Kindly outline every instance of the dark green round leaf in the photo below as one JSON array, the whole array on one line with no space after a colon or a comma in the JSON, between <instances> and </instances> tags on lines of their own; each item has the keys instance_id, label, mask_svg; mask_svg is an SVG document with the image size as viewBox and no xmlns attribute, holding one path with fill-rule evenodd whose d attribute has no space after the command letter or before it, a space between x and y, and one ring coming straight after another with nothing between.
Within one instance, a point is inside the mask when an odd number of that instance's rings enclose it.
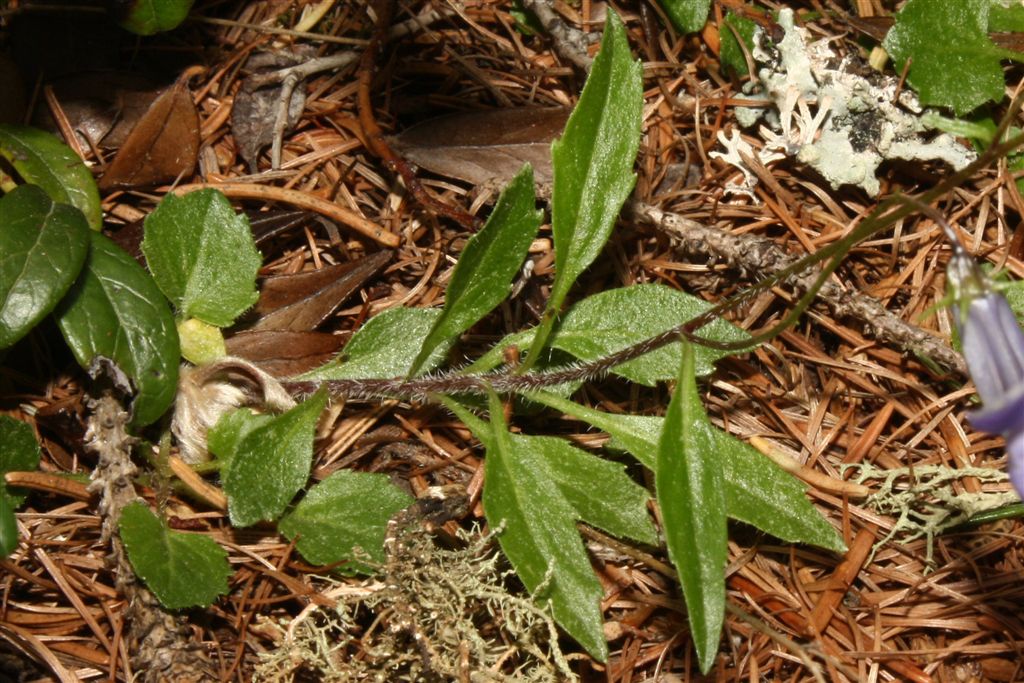
<instances>
[{"instance_id":1,"label":"dark green round leaf","mask_svg":"<svg viewBox=\"0 0 1024 683\"><path fill-rule=\"evenodd\" d=\"M56 311L57 322L77 361L86 368L97 355L111 358L133 380L137 394L134 403L133 425L138 426L150 424L161 416L173 401L176 392L180 354L178 339L173 317L165 299L150 276L133 258L102 235L93 233L89 255L83 272Z\"/></svg>"},{"instance_id":2,"label":"dark green round leaf","mask_svg":"<svg viewBox=\"0 0 1024 683\"><path fill-rule=\"evenodd\" d=\"M254 243L248 220L244 215L236 214L225 196L217 190L205 189L182 196L167 195L156 209L145 219L145 235L142 248L153 276L162 291L174 304L184 318L194 318L218 327L226 327L257 301L256 276L262 260Z\"/></svg>"},{"instance_id":3,"label":"dark green round leaf","mask_svg":"<svg viewBox=\"0 0 1024 683\"><path fill-rule=\"evenodd\" d=\"M169 609L180 609L199 606L209 606L218 596L226 593L228 588L227 579L232 573L225 550L210 538L201 535L170 530L144 503L136 502L124 507L119 522L119 531L130 561L135 571L158 598L163 606Z\"/></svg>"},{"instance_id":4,"label":"dark green round leaf","mask_svg":"<svg viewBox=\"0 0 1024 683\"><path fill-rule=\"evenodd\" d=\"M6 348L21 338L55 307L78 276L87 255L89 242L89 228L81 212L70 205L54 203L38 186L22 185L0 199L0 348Z\"/></svg>"},{"instance_id":5,"label":"dark green round leaf","mask_svg":"<svg viewBox=\"0 0 1024 683\"><path fill-rule=\"evenodd\" d=\"M185 20L194 0L133 0L128 7L126 16L120 20L121 25L128 30L140 35L150 35L160 32L172 30Z\"/></svg>"},{"instance_id":6,"label":"dark green round leaf","mask_svg":"<svg viewBox=\"0 0 1024 683\"><path fill-rule=\"evenodd\" d=\"M312 461L314 432L317 421L326 403L326 393L321 390L307 401L268 421L262 421L245 409L232 414L230 432L240 434L240 440L234 448L227 444L221 444L218 450L232 452L230 466L224 476L224 490L228 499L229 514L232 524L239 527L248 526L264 520L271 521L278 519L296 494L308 482ZM256 428L248 429L237 421L250 419L261 422Z\"/></svg>"},{"instance_id":7,"label":"dark green round leaf","mask_svg":"<svg viewBox=\"0 0 1024 683\"><path fill-rule=\"evenodd\" d=\"M1000 101L1004 96L1005 81L1000 60L1008 55L992 42L988 34L988 20L989 0L909 0L896 16L895 24L884 39L883 45L892 58L896 71L900 72L909 63L908 81L918 93L923 104L950 107L960 116L989 101Z\"/></svg>"},{"instance_id":8,"label":"dark green round leaf","mask_svg":"<svg viewBox=\"0 0 1024 683\"><path fill-rule=\"evenodd\" d=\"M89 169L73 151L53 135L30 127L4 124L0 124L0 155L7 159L25 182L40 186L55 202L72 205L82 212L92 229L98 231L102 228L102 213L97 186Z\"/></svg>"},{"instance_id":9,"label":"dark green round leaf","mask_svg":"<svg viewBox=\"0 0 1024 683\"><path fill-rule=\"evenodd\" d=\"M0 415L0 480L7 472L18 471L33 471L39 466L40 450L33 431L28 424L5 415ZM14 512L24 501L27 491L0 484L0 557L7 557L17 546L18 540Z\"/></svg>"},{"instance_id":10,"label":"dark green round leaf","mask_svg":"<svg viewBox=\"0 0 1024 683\"><path fill-rule=\"evenodd\" d=\"M279 522L279 531L290 539L297 539L296 547L306 560L314 564L324 565L353 559L355 548L360 548L365 555L379 563L385 562L383 544L390 518L413 502L412 497L394 486L385 475L339 470L312 488L294 510Z\"/></svg>"}]
</instances>

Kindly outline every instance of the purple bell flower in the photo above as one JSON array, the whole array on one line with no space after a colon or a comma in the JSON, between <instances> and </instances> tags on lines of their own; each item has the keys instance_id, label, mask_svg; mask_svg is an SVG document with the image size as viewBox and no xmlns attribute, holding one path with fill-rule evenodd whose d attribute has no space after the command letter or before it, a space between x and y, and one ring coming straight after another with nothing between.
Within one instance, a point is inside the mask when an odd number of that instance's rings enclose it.
<instances>
[{"instance_id":1,"label":"purple bell flower","mask_svg":"<svg viewBox=\"0 0 1024 683\"><path fill-rule=\"evenodd\" d=\"M962 350L971 376L984 406L971 413L969 418L973 426L984 431L1005 436L1007 444L1009 479L1020 496L1024 497L1024 334L1013 311L1004 296L988 288L987 278L980 283L975 280L981 290L962 305L954 306L955 317L961 334Z\"/></svg>"}]
</instances>

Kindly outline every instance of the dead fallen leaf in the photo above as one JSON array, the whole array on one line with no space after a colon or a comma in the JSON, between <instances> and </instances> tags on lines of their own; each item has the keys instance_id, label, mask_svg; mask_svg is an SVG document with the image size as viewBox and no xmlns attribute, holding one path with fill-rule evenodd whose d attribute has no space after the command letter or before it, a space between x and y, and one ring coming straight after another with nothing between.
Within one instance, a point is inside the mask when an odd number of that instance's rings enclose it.
<instances>
[{"instance_id":1,"label":"dead fallen leaf","mask_svg":"<svg viewBox=\"0 0 1024 683\"><path fill-rule=\"evenodd\" d=\"M231 130L238 152L254 174L257 170L257 162L260 152L274 140L275 128L283 94L283 83L275 83L270 86L260 87L261 76L279 69L289 67L312 57L312 51L302 51L295 54L285 52L256 54L247 61L246 68L252 72L244 79L233 101L231 116ZM304 110L306 90L305 81L301 80L294 84L288 103L284 132L291 130L298 122Z\"/></svg>"},{"instance_id":2,"label":"dead fallen leaf","mask_svg":"<svg viewBox=\"0 0 1024 683\"><path fill-rule=\"evenodd\" d=\"M395 149L410 161L431 172L479 185L490 183L504 184L510 181L527 161L532 165L536 182L540 185L551 184L550 144L562 131L571 110L564 108L513 108L485 111L471 111L448 115L417 124L390 141Z\"/></svg>"},{"instance_id":3,"label":"dead fallen leaf","mask_svg":"<svg viewBox=\"0 0 1024 683\"><path fill-rule=\"evenodd\" d=\"M134 127L98 184L101 190L121 189L169 182L192 173L197 161L199 142L199 126L198 115L187 87L179 82L167 90L156 99Z\"/></svg>"},{"instance_id":4,"label":"dead fallen leaf","mask_svg":"<svg viewBox=\"0 0 1024 683\"><path fill-rule=\"evenodd\" d=\"M241 331L226 339L226 349L229 355L243 358L252 362L266 372L276 377L290 377L306 372L322 365L335 356L345 344L350 334L339 335L320 332L281 330Z\"/></svg>"},{"instance_id":5,"label":"dead fallen leaf","mask_svg":"<svg viewBox=\"0 0 1024 683\"><path fill-rule=\"evenodd\" d=\"M390 252L378 252L352 262L289 275L272 276L263 280L259 299L254 310L261 317L248 328L252 331L273 330L309 331L315 329L340 306L343 301L383 267L392 256Z\"/></svg>"},{"instance_id":6,"label":"dead fallen leaf","mask_svg":"<svg viewBox=\"0 0 1024 683\"><path fill-rule=\"evenodd\" d=\"M145 76L129 72L95 70L68 75L49 83L56 99L72 128L77 134L84 149L97 148L116 149L122 146L131 132L165 88L158 85ZM48 107L38 107L34 124L49 130L57 130Z\"/></svg>"}]
</instances>

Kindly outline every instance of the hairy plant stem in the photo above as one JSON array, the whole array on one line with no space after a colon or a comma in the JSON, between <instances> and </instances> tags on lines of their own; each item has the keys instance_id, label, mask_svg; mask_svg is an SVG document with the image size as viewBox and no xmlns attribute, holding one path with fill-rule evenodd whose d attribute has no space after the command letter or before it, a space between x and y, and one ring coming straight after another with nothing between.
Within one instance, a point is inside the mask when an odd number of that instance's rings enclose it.
<instances>
[{"instance_id":1,"label":"hairy plant stem","mask_svg":"<svg viewBox=\"0 0 1024 683\"><path fill-rule=\"evenodd\" d=\"M331 395L356 399L398 398L405 399L424 399L433 394L485 394L492 390L501 393L516 393L532 391L567 383L592 380L604 376L617 366L684 338L693 343L720 350L742 352L770 340L795 323L820 292L845 255L853 246L916 212L920 204L929 205L989 164L1024 144L1024 133L988 149L973 163L912 200L896 195L883 202L844 238L794 262L781 261L785 265L745 290L694 318L638 343L602 358L547 371L522 373L510 371L471 375L454 372L415 378L318 380L291 380L282 383L286 390L298 397L310 395L321 387L326 387ZM696 332L712 321L760 293L779 284L789 284L805 290L799 300L782 321L770 328L740 342L722 342L702 337ZM960 356L947 347L947 351L937 352L939 345L930 345L933 359L945 364L948 370L964 375L965 367ZM630 206L634 214L655 222L666 215L658 210L634 202ZM1001 138L1024 101L1024 97L1017 97L1001 123L995 139ZM807 275L807 270L824 261L823 266L816 276ZM801 287L801 281L810 285Z\"/></svg>"}]
</instances>

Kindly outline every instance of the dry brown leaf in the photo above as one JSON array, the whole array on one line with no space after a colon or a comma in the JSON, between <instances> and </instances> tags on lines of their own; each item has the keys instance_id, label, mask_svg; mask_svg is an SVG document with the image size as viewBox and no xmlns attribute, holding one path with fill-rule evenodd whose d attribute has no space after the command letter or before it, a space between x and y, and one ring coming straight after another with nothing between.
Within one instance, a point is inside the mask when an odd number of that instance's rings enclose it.
<instances>
[{"instance_id":1,"label":"dry brown leaf","mask_svg":"<svg viewBox=\"0 0 1024 683\"><path fill-rule=\"evenodd\" d=\"M409 160L429 171L478 185L493 183L505 184L511 180L527 161L532 165L536 182L540 185L550 184L552 175L550 153L550 144L563 130L570 111L565 108L513 108L485 111L471 111L443 116L414 126L391 140L395 149Z\"/></svg>"},{"instance_id":2,"label":"dry brown leaf","mask_svg":"<svg viewBox=\"0 0 1024 683\"><path fill-rule=\"evenodd\" d=\"M167 90L156 99L134 127L98 184L101 190L121 189L173 181L182 176L190 175L196 165L199 143L199 128L198 115L187 87L179 82Z\"/></svg>"},{"instance_id":3,"label":"dry brown leaf","mask_svg":"<svg viewBox=\"0 0 1024 683\"><path fill-rule=\"evenodd\" d=\"M322 365L335 356L342 348L350 335L346 334L338 335L320 332L280 330L242 331L226 339L226 348L229 355L243 358L252 362L266 372L276 377L290 377L306 372Z\"/></svg>"},{"instance_id":4,"label":"dry brown leaf","mask_svg":"<svg viewBox=\"0 0 1024 683\"><path fill-rule=\"evenodd\" d=\"M253 330L277 330L310 331L318 326L340 306L342 302L382 268L391 258L391 252L378 252L352 262L330 266L317 270L287 275L272 276L263 280L259 299L254 310L261 317L248 329Z\"/></svg>"}]
</instances>

